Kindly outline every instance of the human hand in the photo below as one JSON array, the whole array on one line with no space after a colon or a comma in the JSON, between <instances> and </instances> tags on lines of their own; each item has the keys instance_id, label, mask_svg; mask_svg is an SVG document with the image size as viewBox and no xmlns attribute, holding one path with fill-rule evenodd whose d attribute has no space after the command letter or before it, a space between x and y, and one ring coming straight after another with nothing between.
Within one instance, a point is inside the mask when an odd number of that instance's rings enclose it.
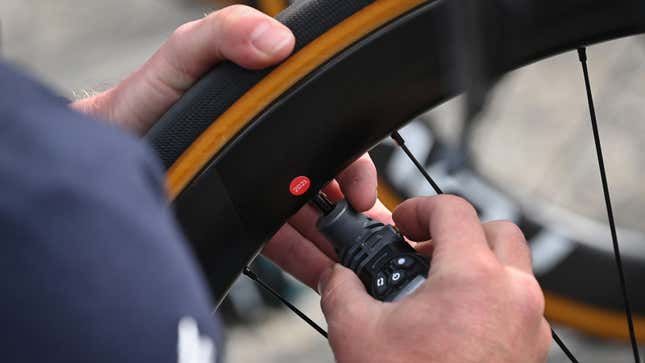
<instances>
[{"instance_id":1,"label":"human hand","mask_svg":"<svg viewBox=\"0 0 645 363\"><path fill-rule=\"evenodd\" d=\"M382 303L369 296L361 282L354 273L338 264L323 273L320 281L321 303L328 323L330 343L338 362L453 362L464 363L544 362L551 342L550 327L543 317L544 299L540 288L532 273L529 249L522 233L513 223L500 221L481 224L473 207L462 199L450 195L411 199L398 206L392 217L404 235L415 241L432 241L415 244L418 252L433 256L427 282L406 298L394 303Z\"/></svg>"},{"instance_id":2,"label":"human hand","mask_svg":"<svg viewBox=\"0 0 645 363\"><path fill-rule=\"evenodd\" d=\"M229 60L247 69L261 69L277 63L287 57L294 48L295 38L288 28L274 19L248 6L235 5L216 11L201 19L181 25L169 39L143 66L113 88L88 98L76 101L71 106L77 110L118 124L138 134L143 134L198 80L217 63Z\"/></svg>"},{"instance_id":3,"label":"human hand","mask_svg":"<svg viewBox=\"0 0 645 363\"><path fill-rule=\"evenodd\" d=\"M336 254L332 246L317 229L316 225L321 213L315 208L306 204L302 209L291 218L276 234L263 250L263 254L271 259L281 267L306 284L315 289L322 273L333 266L337 258ZM371 217L385 223L392 223L390 211L376 198L377 174L375 166L369 156L365 154L343 171L323 190L333 202L345 197L358 212L364 212Z\"/></svg>"},{"instance_id":4,"label":"human hand","mask_svg":"<svg viewBox=\"0 0 645 363\"><path fill-rule=\"evenodd\" d=\"M185 24L178 28L164 45L138 70L125 80L109 90L73 103L72 107L82 112L111 121L139 134L144 134L198 79L219 62L229 60L245 68L254 69L264 68L282 60L292 52L295 42L294 36L284 25L252 8L240 5L234 5L215 12L202 19ZM332 248L316 230L315 225L318 215L312 207L306 206L285 225L265 248L264 253L296 277L315 288L321 272L333 264L335 256ZM387 222L390 217L389 211L379 202L373 209L376 199L376 170L369 156L365 155L345 170L325 190L332 199L340 199L344 194L357 210L364 211L372 208L372 215Z\"/></svg>"}]
</instances>

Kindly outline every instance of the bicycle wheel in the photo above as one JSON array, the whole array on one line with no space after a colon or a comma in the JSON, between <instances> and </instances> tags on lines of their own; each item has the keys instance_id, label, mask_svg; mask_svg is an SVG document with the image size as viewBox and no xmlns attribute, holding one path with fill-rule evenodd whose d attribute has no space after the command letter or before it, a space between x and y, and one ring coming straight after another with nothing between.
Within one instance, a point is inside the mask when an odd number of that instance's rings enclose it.
<instances>
[{"instance_id":1,"label":"bicycle wheel","mask_svg":"<svg viewBox=\"0 0 645 363\"><path fill-rule=\"evenodd\" d=\"M350 162L416 115L457 94L464 89L462 41L458 32L460 21L458 1L388 0L307 0L294 4L277 17L295 32L297 42L295 54L278 66L264 71L247 71L229 63L216 67L190 90L156 125L147 136L168 169L168 188L180 222L205 272L216 300L220 301L241 270L283 223ZM497 74L579 46L645 31L645 4L636 0L610 2L597 0L561 1L525 1L520 4L498 0L491 2L483 22L482 47ZM289 191L293 180L307 180L307 192L296 195Z\"/></svg>"}]
</instances>

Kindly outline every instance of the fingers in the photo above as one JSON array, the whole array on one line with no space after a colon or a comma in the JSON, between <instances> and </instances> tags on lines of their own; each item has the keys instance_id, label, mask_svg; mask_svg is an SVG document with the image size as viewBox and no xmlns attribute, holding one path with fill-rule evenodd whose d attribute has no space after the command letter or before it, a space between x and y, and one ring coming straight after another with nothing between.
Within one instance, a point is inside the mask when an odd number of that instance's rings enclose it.
<instances>
[{"instance_id":1,"label":"fingers","mask_svg":"<svg viewBox=\"0 0 645 363\"><path fill-rule=\"evenodd\" d=\"M387 224L394 225L394 222L392 218L392 213L378 198L372 208L365 212L364 213L373 219L381 222Z\"/></svg>"},{"instance_id":2,"label":"fingers","mask_svg":"<svg viewBox=\"0 0 645 363\"><path fill-rule=\"evenodd\" d=\"M177 96L188 90L198 79L216 64L224 60L229 60L245 68L256 69L267 67L282 60L293 50L295 38L288 28L275 20L250 7L239 5L235 5L213 12L205 18L181 25L142 69L142 78L147 78L150 85L157 85L161 97L166 92L166 98L172 105L176 100ZM143 97L149 97L155 93L147 92ZM166 103L160 99L155 103L160 104Z\"/></svg>"},{"instance_id":3,"label":"fingers","mask_svg":"<svg viewBox=\"0 0 645 363\"><path fill-rule=\"evenodd\" d=\"M430 233L429 216L426 211L422 211L419 205L430 198L415 198L413 199L407 200L397 206L392 215L394 221L396 225L407 238L415 242L426 241L431 239Z\"/></svg>"},{"instance_id":4,"label":"fingers","mask_svg":"<svg viewBox=\"0 0 645 363\"><path fill-rule=\"evenodd\" d=\"M297 213L289 219L289 223L304 237L311 242L331 259L336 260L337 256L331 244L318 230L316 225L321 213L311 206L306 205ZM391 213L378 199L371 209L365 212L366 215L385 224L392 224Z\"/></svg>"},{"instance_id":5,"label":"fingers","mask_svg":"<svg viewBox=\"0 0 645 363\"><path fill-rule=\"evenodd\" d=\"M295 42L295 38L288 28L277 21L250 7L239 5L234 5L215 12L202 19L185 24L179 27L165 44L136 72L111 90L87 99L74 102L73 107L81 111L119 123L135 132L144 133L164 113L202 76L215 65L224 60L230 60L245 68L256 69L267 67L282 60L292 52Z\"/></svg>"},{"instance_id":6,"label":"fingers","mask_svg":"<svg viewBox=\"0 0 645 363\"><path fill-rule=\"evenodd\" d=\"M322 271L332 265L337 258L336 254L332 246L316 228L316 223L320 215L313 207L307 205L289 220L289 224L285 224L264 248L263 253L282 268L310 287L315 288ZM378 202L367 214L385 223L391 223L391 218L389 210L382 203Z\"/></svg>"},{"instance_id":7,"label":"fingers","mask_svg":"<svg viewBox=\"0 0 645 363\"><path fill-rule=\"evenodd\" d=\"M366 153L346 168L322 190L333 202L345 198L357 211L362 212L368 210L373 207L377 198L377 173L376 168L370 156Z\"/></svg>"},{"instance_id":8,"label":"fingers","mask_svg":"<svg viewBox=\"0 0 645 363\"><path fill-rule=\"evenodd\" d=\"M318 230L316 226L318 220L320 216L320 212L310 205L305 205L301 210L289 219L289 223L303 236L314 244L315 246L332 259L336 260L337 258L336 254L332 246Z\"/></svg>"},{"instance_id":9,"label":"fingers","mask_svg":"<svg viewBox=\"0 0 645 363\"><path fill-rule=\"evenodd\" d=\"M288 28L276 20L250 7L241 5L233 5L212 13L202 19L185 24L178 28L169 40L158 52L158 56L175 68L194 80L210 69L212 65L225 59L229 60L243 67L251 69L260 69L271 65L285 58L293 49L296 40Z\"/></svg>"},{"instance_id":10,"label":"fingers","mask_svg":"<svg viewBox=\"0 0 645 363\"><path fill-rule=\"evenodd\" d=\"M486 237L493 252L500 262L505 265L514 267L526 273L532 273L532 266L530 249L522 232L516 225L508 221L494 221L483 224Z\"/></svg>"},{"instance_id":11,"label":"fingers","mask_svg":"<svg viewBox=\"0 0 645 363\"><path fill-rule=\"evenodd\" d=\"M325 186L322 190L327 196L331 201L336 202L344 198L339 183L338 185L338 181L334 179Z\"/></svg>"},{"instance_id":12,"label":"fingers","mask_svg":"<svg viewBox=\"0 0 645 363\"><path fill-rule=\"evenodd\" d=\"M347 322L349 319L355 321L360 320L359 317L370 313L370 309L376 305L376 301L367 294L365 288L355 273L339 264L335 264L334 266L323 273L320 280L318 288L321 295L321 304L323 312L330 326L336 322Z\"/></svg>"},{"instance_id":13,"label":"fingers","mask_svg":"<svg viewBox=\"0 0 645 363\"><path fill-rule=\"evenodd\" d=\"M368 154L365 154L341 172L337 177L341 190L351 205L358 211L365 211L371 209L375 202L377 197L377 173L375 165Z\"/></svg>"},{"instance_id":14,"label":"fingers","mask_svg":"<svg viewBox=\"0 0 645 363\"><path fill-rule=\"evenodd\" d=\"M417 198L411 199L401 204L393 213L393 218L402 233L415 241L426 241L432 239L433 253L433 267L439 260L468 262L474 262L492 255L486 240L485 234L475 210L469 203L458 197L447 195Z\"/></svg>"},{"instance_id":15,"label":"fingers","mask_svg":"<svg viewBox=\"0 0 645 363\"><path fill-rule=\"evenodd\" d=\"M434 248L433 247L432 241L428 241L424 242L409 242L416 251L418 253L425 256L431 257L433 253Z\"/></svg>"},{"instance_id":16,"label":"fingers","mask_svg":"<svg viewBox=\"0 0 645 363\"><path fill-rule=\"evenodd\" d=\"M508 221L493 221L481 225L473 207L461 198L449 196L438 196L425 198L417 198L404 202L395 210L393 217L399 229L409 238L416 241L426 241L432 238L432 242L419 243L414 247L422 254L432 253L434 261L442 252L460 260L467 259L471 256L478 256L477 252L484 252L489 248L500 263L504 265L513 267L527 273L532 273L530 250L522 232L516 225Z\"/></svg>"},{"instance_id":17,"label":"fingers","mask_svg":"<svg viewBox=\"0 0 645 363\"><path fill-rule=\"evenodd\" d=\"M313 289L316 289L321 274L335 263L317 248L313 245L288 224L285 224L265 247L263 253L283 269Z\"/></svg>"},{"instance_id":18,"label":"fingers","mask_svg":"<svg viewBox=\"0 0 645 363\"><path fill-rule=\"evenodd\" d=\"M309 205L305 205L301 210L289 219L289 225L284 226L266 247L264 253L288 271L301 280L311 286L313 277L319 275L319 267L338 259L331 243L318 231L316 225L321 213ZM373 163L367 154L365 154L341 173L336 180L331 182L324 190L330 198L335 201L345 196L353 207L359 211L365 212L368 216L387 224L392 224L390 211L381 203L376 201L376 170ZM304 255L315 263L313 267L302 261L296 261L298 255ZM306 246L295 247L296 242ZM324 255L324 263L319 263ZM314 272L307 272L313 268Z\"/></svg>"}]
</instances>

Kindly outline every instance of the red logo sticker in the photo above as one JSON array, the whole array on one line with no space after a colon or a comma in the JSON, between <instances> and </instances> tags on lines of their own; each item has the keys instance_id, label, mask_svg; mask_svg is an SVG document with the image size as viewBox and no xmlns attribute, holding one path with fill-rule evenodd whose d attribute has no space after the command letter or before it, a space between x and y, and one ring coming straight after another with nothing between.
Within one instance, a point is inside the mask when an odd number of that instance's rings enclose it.
<instances>
[{"instance_id":1,"label":"red logo sticker","mask_svg":"<svg viewBox=\"0 0 645 363\"><path fill-rule=\"evenodd\" d=\"M310 179L308 177L304 176L298 176L292 180L290 184L290 188L289 188L292 195L296 196L300 196L304 194L309 190L311 183Z\"/></svg>"}]
</instances>

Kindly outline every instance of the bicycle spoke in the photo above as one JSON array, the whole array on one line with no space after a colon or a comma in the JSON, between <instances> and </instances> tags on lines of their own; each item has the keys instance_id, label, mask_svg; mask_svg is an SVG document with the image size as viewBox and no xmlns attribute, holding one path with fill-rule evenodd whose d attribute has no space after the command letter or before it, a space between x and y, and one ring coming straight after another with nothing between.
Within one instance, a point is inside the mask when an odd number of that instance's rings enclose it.
<instances>
[{"instance_id":1,"label":"bicycle spoke","mask_svg":"<svg viewBox=\"0 0 645 363\"><path fill-rule=\"evenodd\" d=\"M419 170L423 175L435 191L439 194L443 194L443 192L438 185L437 185L417 159L407 147L403 138L399 133L395 131L391 135L391 136L403 150L409 158ZM578 363L578 361L572 353L564 343L559 337L553 329L551 329L553 339L557 344L563 352L569 359L573 363Z\"/></svg>"},{"instance_id":2,"label":"bicycle spoke","mask_svg":"<svg viewBox=\"0 0 645 363\"><path fill-rule=\"evenodd\" d=\"M287 300L283 297L276 291L258 277L256 273L249 269L248 265L243 271L243 274L255 282L264 289L279 300L293 312L325 338L328 339L328 335L326 331L317 324L310 318Z\"/></svg>"},{"instance_id":3,"label":"bicycle spoke","mask_svg":"<svg viewBox=\"0 0 645 363\"><path fill-rule=\"evenodd\" d=\"M592 95L587 62L586 48L579 48L578 53L582 68L584 79L589 110L592 129L600 174L605 202L608 220L611 233L614 255L619 277L626 318L629 331L631 344L635 361L636 363L640 363L640 355L635 333L624 273L615 224L607 179L596 116L594 103Z\"/></svg>"},{"instance_id":4,"label":"bicycle spoke","mask_svg":"<svg viewBox=\"0 0 645 363\"><path fill-rule=\"evenodd\" d=\"M578 361L575 357L556 333L551 327L551 331L553 339L557 344L566 356L569 358L572 363L578 363Z\"/></svg>"},{"instance_id":5,"label":"bicycle spoke","mask_svg":"<svg viewBox=\"0 0 645 363\"><path fill-rule=\"evenodd\" d=\"M431 186L437 194L443 194L443 191L441 189L430 176L425 169L416 158L405 144L405 141L401 135L395 130L391 135L392 138L404 152L413 163L426 180Z\"/></svg>"}]
</instances>

